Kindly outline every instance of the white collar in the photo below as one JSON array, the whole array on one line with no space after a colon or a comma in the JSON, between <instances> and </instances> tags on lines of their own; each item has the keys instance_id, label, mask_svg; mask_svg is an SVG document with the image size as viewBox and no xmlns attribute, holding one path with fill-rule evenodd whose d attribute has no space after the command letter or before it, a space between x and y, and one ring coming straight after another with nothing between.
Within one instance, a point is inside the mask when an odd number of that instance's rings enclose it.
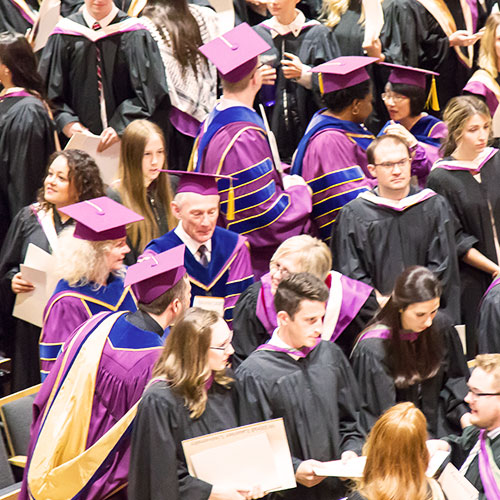
<instances>
[{"instance_id":1,"label":"white collar","mask_svg":"<svg viewBox=\"0 0 500 500\"><path fill-rule=\"evenodd\" d=\"M212 250L211 239L203 243L200 243L195 240L189 235L187 233L184 229L182 225L182 221L179 221L178 225L174 230L176 234L182 241L193 255L196 255L200 246L204 244L206 248L210 254Z\"/></svg>"},{"instance_id":2,"label":"white collar","mask_svg":"<svg viewBox=\"0 0 500 500\"><path fill-rule=\"evenodd\" d=\"M301 32L306 20L305 16L303 12L295 8L297 14L294 20L291 24L286 25L280 24L276 17L272 17L266 24L271 28L272 32L272 39L279 35L284 36L291 33L297 38Z\"/></svg>"},{"instance_id":3,"label":"white collar","mask_svg":"<svg viewBox=\"0 0 500 500\"><path fill-rule=\"evenodd\" d=\"M256 111L254 109L246 105L239 101L233 99L229 99L222 96L219 100L216 105L217 110L220 111L227 109L231 107L246 107L251 110Z\"/></svg>"},{"instance_id":4,"label":"white collar","mask_svg":"<svg viewBox=\"0 0 500 500\"><path fill-rule=\"evenodd\" d=\"M106 16L100 20L97 20L92 17L86 7L84 6L82 10L82 14L87 25L91 29L95 22L98 22L101 27L101 29L107 27L116 16L119 10L113 3L110 13Z\"/></svg>"},{"instance_id":5,"label":"white collar","mask_svg":"<svg viewBox=\"0 0 500 500\"><path fill-rule=\"evenodd\" d=\"M500 427L498 427L492 430L487 433L488 438L491 440L495 439L499 434L500 436Z\"/></svg>"},{"instance_id":6,"label":"white collar","mask_svg":"<svg viewBox=\"0 0 500 500\"><path fill-rule=\"evenodd\" d=\"M284 349L288 351L296 351L298 350L290 346L282 340L280 336L278 335L279 327L274 330L274 331L271 338L268 342L268 344ZM291 356L293 359L297 360L301 357L288 352L286 353Z\"/></svg>"}]
</instances>

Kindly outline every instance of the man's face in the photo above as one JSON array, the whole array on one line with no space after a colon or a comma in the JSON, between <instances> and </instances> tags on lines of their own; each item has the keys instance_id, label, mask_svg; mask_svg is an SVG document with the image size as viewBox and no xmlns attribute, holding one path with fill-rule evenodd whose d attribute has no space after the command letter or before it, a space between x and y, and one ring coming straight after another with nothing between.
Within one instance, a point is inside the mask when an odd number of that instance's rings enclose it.
<instances>
[{"instance_id":1,"label":"man's face","mask_svg":"<svg viewBox=\"0 0 500 500\"><path fill-rule=\"evenodd\" d=\"M326 307L324 302L306 300L302 300L298 310L292 318L282 310L279 316L279 322L280 330L283 334L283 340L292 347L298 349L305 347L313 347L321 336L323 328L323 318L325 314Z\"/></svg>"},{"instance_id":2,"label":"man's face","mask_svg":"<svg viewBox=\"0 0 500 500\"><path fill-rule=\"evenodd\" d=\"M113 5L113 0L85 0L85 5L88 11L92 17L98 21L102 19L110 13Z\"/></svg>"},{"instance_id":3,"label":"man's face","mask_svg":"<svg viewBox=\"0 0 500 500\"><path fill-rule=\"evenodd\" d=\"M496 396L490 395L479 395L482 394L493 394L500 393L500 388L497 383L493 374L486 372L480 368L475 368L468 382L469 390L465 400L469 404L471 411L471 423L481 428L492 430L500 426L500 395Z\"/></svg>"},{"instance_id":4,"label":"man's face","mask_svg":"<svg viewBox=\"0 0 500 500\"><path fill-rule=\"evenodd\" d=\"M406 145L390 140L385 140L379 144L374 153L375 165L368 165L368 169L373 176L377 178L379 188L385 191L397 192L406 190L410 184L411 176L411 163Z\"/></svg>"},{"instance_id":5,"label":"man's face","mask_svg":"<svg viewBox=\"0 0 500 500\"><path fill-rule=\"evenodd\" d=\"M189 236L199 243L204 243L211 239L215 229L219 212L219 195L210 195L206 196L195 193L183 193L180 203L173 201L172 206L174 214L182 223L183 228Z\"/></svg>"}]
</instances>

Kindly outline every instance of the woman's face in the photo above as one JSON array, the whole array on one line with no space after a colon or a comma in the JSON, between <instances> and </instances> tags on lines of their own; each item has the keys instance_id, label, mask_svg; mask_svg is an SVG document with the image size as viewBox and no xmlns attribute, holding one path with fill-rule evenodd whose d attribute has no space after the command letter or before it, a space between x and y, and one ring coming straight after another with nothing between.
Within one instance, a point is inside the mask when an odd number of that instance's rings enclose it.
<instances>
[{"instance_id":1,"label":"woman's face","mask_svg":"<svg viewBox=\"0 0 500 500\"><path fill-rule=\"evenodd\" d=\"M107 260L108 268L110 273L121 269L123 265L124 257L130 252L130 248L128 246L126 242L126 237L112 241L112 247L108 251L106 256Z\"/></svg>"},{"instance_id":2,"label":"woman's face","mask_svg":"<svg viewBox=\"0 0 500 500\"><path fill-rule=\"evenodd\" d=\"M155 180L156 180L160 173L160 169L164 168L165 156L165 149L161 137L157 134L152 134L148 141L147 141L143 156L142 169L144 181L144 185L147 187Z\"/></svg>"},{"instance_id":3,"label":"woman's face","mask_svg":"<svg viewBox=\"0 0 500 500\"><path fill-rule=\"evenodd\" d=\"M476 155L482 152L487 145L490 133L490 125L491 121L490 118L480 114L475 114L466 121L464 128L457 142L457 146L462 150Z\"/></svg>"},{"instance_id":4,"label":"woman's face","mask_svg":"<svg viewBox=\"0 0 500 500\"><path fill-rule=\"evenodd\" d=\"M415 332L422 332L431 326L440 305L440 298L438 297L430 300L411 304L400 312L402 329Z\"/></svg>"},{"instance_id":5,"label":"woman's face","mask_svg":"<svg viewBox=\"0 0 500 500\"><path fill-rule=\"evenodd\" d=\"M221 317L212 327L212 334L208 357L208 363L210 371L219 371L225 369L229 364L229 358L235 352L231 344L233 334L224 320Z\"/></svg>"},{"instance_id":6,"label":"woman's face","mask_svg":"<svg viewBox=\"0 0 500 500\"><path fill-rule=\"evenodd\" d=\"M275 260L270 263L271 291L273 295L274 295L278 286L282 279L293 273L301 272L299 257L293 254L285 254L285 255Z\"/></svg>"},{"instance_id":7,"label":"woman's face","mask_svg":"<svg viewBox=\"0 0 500 500\"><path fill-rule=\"evenodd\" d=\"M497 27L495 33L495 51L497 59L497 61L500 61L500 25L498 26ZM498 67L498 62L497 65Z\"/></svg>"},{"instance_id":8,"label":"woman's face","mask_svg":"<svg viewBox=\"0 0 500 500\"><path fill-rule=\"evenodd\" d=\"M79 197L73 184L69 179L69 169L66 158L61 155L54 160L49 167L47 175L44 181L44 200L54 205L58 208L75 203L79 201Z\"/></svg>"},{"instance_id":9,"label":"woman's face","mask_svg":"<svg viewBox=\"0 0 500 500\"><path fill-rule=\"evenodd\" d=\"M384 103L390 116L390 119L394 121L400 121L411 116L410 98L401 94L393 92L390 83L387 83L385 87L384 98Z\"/></svg>"}]
</instances>

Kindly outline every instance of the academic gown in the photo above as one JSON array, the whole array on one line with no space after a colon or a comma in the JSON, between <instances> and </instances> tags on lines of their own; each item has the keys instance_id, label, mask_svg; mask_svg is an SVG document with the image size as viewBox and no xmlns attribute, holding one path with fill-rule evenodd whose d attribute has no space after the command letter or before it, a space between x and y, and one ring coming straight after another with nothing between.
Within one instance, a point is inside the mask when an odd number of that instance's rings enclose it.
<instances>
[{"instance_id":1,"label":"academic gown","mask_svg":"<svg viewBox=\"0 0 500 500\"><path fill-rule=\"evenodd\" d=\"M295 472L302 461L309 459L324 461L339 459L343 451L352 450L359 454L364 438L357 421L360 402L358 387L348 361L338 346L328 341L322 341L305 357L295 360L287 353L262 349L254 352L240 365L236 372L241 394L239 399L240 415L243 424L283 417ZM313 488L307 488L298 484L297 488L270 495L270 498L293 500L334 500L344 497L345 487L338 478L329 477Z\"/></svg>"},{"instance_id":2,"label":"academic gown","mask_svg":"<svg viewBox=\"0 0 500 500\"><path fill-rule=\"evenodd\" d=\"M224 318L231 328L233 317L234 307L240 295L253 281L250 256L246 238L217 226L211 239L212 245L211 259L206 269L195 257L186 246L185 250L184 262L191 285L191 306L196 296L211 296L224 298ZM157 254L183 244L182 240L178 237L174 229L164 235L151 241L147 246L143 255Z\"/></svg>"},{"instance_id":3,"label":"academic gown","mask_svg":"<svg viewBox=\"0 0 500 500\"><path fill-rule=\"evenodd\" d=\"M40 338L40 357L41 377L43 381L54 364L61 350L63 345L75 330L92 316L104 311L129 311L133 312L137 310L136 300L130 287L124 287L123 278L110 275L106 286L96 288L96 284L92 282L83 286L70 286L66 280L60 280L52 296L44 309L42 330Z\"/></svg>"},{"instance_id":4,"label":"academic gown","mask_svg":"<svg viewBox=\"0 0 500 500\"><path fill-rule=\"evenodd\" d=\"M472 425L465 428L461 435L452 435L444 438L451 446L451 461L459 469L465 461L467 457L479 438L480 429ZM476 456L465 473L465 476L479 492L479 500L487 500L479 471L478 456ZM497 465L500 466L500 435L494 438L490 443L494 459Z\"/></svg>"},{"instance_id":5,"label":"academic gown","mask_svg":"<svg viewBox=\"0 0 500 500\"><path fill-rule=\"evenodd\" d=\"M474 237L464 235L446 199L430 190L419 191L412 187L408 197L403 200L401 205L394 206L389 200L385 200L376 195L377 189L369 192L344 206L334 223L331 244L334 269L352 278L368 283L384 295L389 295L393 290L395 279L406 268L413 265L421 265L427 267L438 276L443 287L441 305L452 320L458 323L460 316L460 285L458 273L458 258L464 255L476 241Z\"/></svg>"},{"instance_id":6,"label":"academic gown","mask_svg":"<svg viewBox=\"0 0 500 500\"><path fill-rule=\"evenodd\" d=\"M499 288L500 280L497 278L491 283L481 300L479 306L477 327L478 353L496 353L500 352L500 331L497 329L500 324L500 286Z\"/></svg>"},{"instance_id":7,"label":"academic gown","mask_svg":"<svg viewBox=\"0 0 500 500\"><path fill-rule=\"evenodd\" d=\"M36 0L28 0L24 1L20 0L0 0L0 32L8 31L12 33L19 33L24 35L28 29L32 28L34 21L35 21L39 5Z\"/></svg>"},{"instance_id":8,"label":"academic gown","mask_svg":"<svg viewBox=\"0 0 500 500\"><path fill-rule=\"evenodd\" d=\"M106 35L104 30L93 31L87 27L81 12L62 19L50 37L41 55L39 70L46 83L48 97L55 107L55 122L60 132L67 123L79 121L93 133L99 135L103 129L103 123L101 119L97 75L96 49L99 48L102 55L102 81L108 125L121 134L128 124L135 119L152 119L168 132L167 117L159 115L169 112L162 107L168 104L167 88L162 62L157 45L143 25L119 11L106 30L111 30L117 23L126 22L115 34ZM96 43L92 42L84 33L91 32L100 38Z\"/></svg>"},{"instance_id":9,"label":"academic gown","mask_svg":"<svg viewBox=\"0 0 500 500\"><path fill-rule=\"evenodd\" d=\"M162 350L164 332L161 326L146 313L139 311L133 313L101 313L93 317L73 334L42 386L34 401L30 443L20 500L28 500L26 487L30 487L30 500L54 499L83 498L87 500L100 500L109 496L115 499L125 500L130 458L130 433L135 410L126 418L127 413L139 400L150 377L153 366ZM116 433L115 443L105 445L88 456L82 455L103 436ZM74 459L79 468L75 471L57 472L57 467L67 463ZM43 478L50 470L54 476L50 486ZM86 383L95 371L95 379L89 387ZM85 475L93 466L95 470L88 480ZM93 342L102 335L103 341L94 347ZM88 396L90 404L86 405L80 402ZM33 481L41 482L35 491ZM84 354L87 345L91 352ZM61 421L66 425L59 428ZM123 426L119 427L117 422L122 422Z\"/></svg>"},{"instance_id":10,"label":"academic gown","mask_svg":"<svg viewBox=\"0 0 500 500\"><path fill-rule=\"evenodd\" d=\"M35 206L31 205L21 209L12 222L2 247L0 264L1 294L0 305L2 313L4 334L2 341L6 354L13 358L13 375L12 390L17 391L36 384L40 383L40 375L38 342L40 335L40 328L32 324L11 316L15 298L11 288L12 277L20 271L20 264L24 262L28 246L31 243L51 254L53 250L37 216ZM73 223L72 218L63 224L55 211L52 223L54 234L58 234L65 228Z\"/></svg>"},{"instance_id":11,"label":"academic gown","mask_svg":"<svg viewBox=\"0 0 500 500\"><path fill-rule=\"evenodd\" d=\"M429 435L435 438L454 432L460 432L460 417L470 410L464 400L468 390L466 384L469 373L458 334L448 320L438 315L434 321L444 340L444 356L437 374L431 378L407 388L396 388L389 363L386 357L386 347L389 340L381 338L369 338L360 340L353 350L350 360L364 400L364 404L361 419L366 429L370 429L383 412L398 402L412 401L426 416Z\"/></svg>"},{"instance_id":12,"label":"academic gown","mask_svg":"<svg viewBox=\"0 0 500 500\"><path fill-rule=\"evenodd\" d=\"M254 27L255 31L272 47L260 57L265 58L271 66L276 67L277 75L275 86L275 105L268 109L268 113L271 129L275 134L281 159L284 163L290 163L294 152L304 132L309 121L320 106L318 89L313 78L313 90L309 90L298 83L284 77L280 61L284 58L283 53L287 52L297 55L303 64L313 67L337 57L341 55L336 39L330 30L316 21L306 20L297 38L292 32L283 36L279 34L273 38L274 33L267 20ZM262 101L262 97L258 95L256 102Z\"/></svg>"},{"instance_id":13,"label":"academic gown","mask_svg":"<svg viewBox=\"0 0 500 500\"><path fill-rule=\"evenodd\" d=\"M232 345L235 351L232 366L235 368L255 350L258 346L267 342L278 325L273 299L270 289L270 279L268 274L263 276L261 280L249 286L240 296L236 304L233 323L233 336ZM336 325L328 325L333 332L331 340L341 347L344 353L348 356L352 349L355 339L378 310L378 306L373 289L365 284L341 275L340 280L340 288L341 302L337 318ZM338 296L337 287L333 292L331 286L332 276L328 275L326 284L330 286L330 298L335 304L334 309L338 308ZM335 275L340 274L333 271Z\"/></svg>"},{"instance_id":14,"label":"academic gown","mask_svg":"<svg viewBox=\"0 0 500 500\"><path fill-rule=\"evenodd\" d=\"M496 149L490 148L486 162L482 164L480 170L481 182L477 181L467 169L455 170L448 169L446 165L454 158L449 157L436 164L428 178L428 186L445 197L449 203L461 224L464 232L476 238L475 248L495 263L498 263L491 220L492 215L494 219L497 235L500 235L500 193L497 187L500 177L500 155ZM492 279L490 275L460 261L461 301L462 320L466 325L468 341L467 345L468 355L473 356L477 349L475 331L479 303Z\"/></svg>"},{"instance_id":15,"label":"academic gown","mask_svg":"<svg viewBox=\"0 0 500 500\"><path fill-rule=\"evenodd\" d=\"M8 94L0 98L0 246L3 241L13 218L21 209L35 200L37 191L42 185L49 157L55 150L54 137L54 126L41 100L23 90Z\"/></svg>"},{"instance_id":16,"label":"academic gown","mask_svg":"<svg viewBox=\"0 0 500 500\"><path fill-rule=\"evenodd\" d=\"M133 430L128 495L129 500L164 500L167 494L169 500L206 500L211 493L212 485L189 475L181 441L238 426L236 411L236 388L227 389L213 382L208 391L205 412L198 419L192 419L182 397L175 393L168 385L166 381L157 380L147 389L140 402Z\"/></svg>"}]
</instances>

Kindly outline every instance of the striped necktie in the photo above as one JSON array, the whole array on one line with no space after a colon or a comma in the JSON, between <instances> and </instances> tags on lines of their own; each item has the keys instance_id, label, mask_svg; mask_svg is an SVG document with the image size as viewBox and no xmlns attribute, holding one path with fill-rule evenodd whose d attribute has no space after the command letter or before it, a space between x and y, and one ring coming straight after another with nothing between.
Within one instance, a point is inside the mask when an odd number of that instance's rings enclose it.
<instances>
[{"instance_id":1,"label":"striped necktie","mask_svg":"<svg viewBox=\"0 0 500 500\"><path fill-rule=\"evenodd\" d=\"M102 76L102 68L101 51L99 47L96 42L96 60L97 82L98 90L99 94L100 108L100 113L103 129L107 127L107 122L105 102L103 89ZM95 31L101 29L101 24L97 21L93 23L92 28Z\"/></svg>"}]
</instances>

